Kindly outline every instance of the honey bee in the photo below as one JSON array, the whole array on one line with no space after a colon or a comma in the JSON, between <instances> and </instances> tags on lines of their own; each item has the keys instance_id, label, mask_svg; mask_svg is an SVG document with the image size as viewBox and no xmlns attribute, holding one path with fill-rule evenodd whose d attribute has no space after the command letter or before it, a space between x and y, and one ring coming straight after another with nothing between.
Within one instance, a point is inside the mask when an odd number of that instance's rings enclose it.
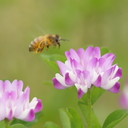
<instances>
[{"instance_id":1,"label":"honey bee","mask_svg":"<svg viewBox=\"0 0 128 128\"><path fill-rule=\"evenodd\" d=\"M60 39L62 38L58 35L48 34L50 35L40 36L36 38L32 41L31 42L29 46L29 51L32 52L30 51L35 51L35 53L39 53L42 52L45 47L46 47L48 51L49 47L49 46L53 45L55 48L57 44L58 45L60 49L60 41L69 41L66 39Z\"/></svg>"}]
</instances>

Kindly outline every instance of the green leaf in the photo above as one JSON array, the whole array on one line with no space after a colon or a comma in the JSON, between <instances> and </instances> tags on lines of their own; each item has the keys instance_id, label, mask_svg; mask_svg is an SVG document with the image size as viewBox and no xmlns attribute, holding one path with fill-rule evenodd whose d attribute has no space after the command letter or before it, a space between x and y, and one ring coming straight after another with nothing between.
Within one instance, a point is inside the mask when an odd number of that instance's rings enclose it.
<instances>
[{"instance_id":1,"label":"green leaf","mask_svg":"<svg viewBox=\"0 0 128 128\"><path fill-rule=\"evenodd\" d=\"M12 125L8 128L26 128L24 125L20 124L15 124L13 125Z\"/></svg>"},{"instance_id":2,"label":"green leaf","mask_svg":"<svg viewBox=\"0 0 128 128\"><path fill-rule=\"evenodd\" d=\"M105 47L101 47L100 49L101 51L101 55L103 55L110 52L110 50Z\"/></svg>"},{"instance_id":3,"label":"green leaf","mask_svg":"<svg viewBox=\"0 0 128 128\"><path fill-rule=\"evenodd\" d=\"M101 127L100 123L93 110L92 108L91 115L91 119L92 117L91 122L92 120L91 126L92 124L91 128L101 128ZM78 104L86 121L87 123L88 121L88 106L83 103L84 102L79 101Z\"/></svg>"},{"instance_id":4,"label":"green leaf","mask_svg":"<svg viewBox=\"0 0 128 128\"><path fill-rule=\"evenodd\" d=\"M45 63L55 72L59 72L59 69L56 62L50 61L51 60L44 59Z\"/></svg>"},{"instance_id":5,"label":"green leaf","mask_svg":"<svg viewBox=\"0 0 128 128\"><path fill-rule=\"evenodd\" d=\"M46 122L44 126L44 128L59 128L59 126L52 122Z\"/></svg>"},{"instance_id":6,"label":"green leaf","mask_svg":"<svg viewBox=\"0 0 128 128\"><path fill-rule=\"evenodd\" d=\"M50 55L42 54L41 56L45 62L50 68L51 66L51 69L55 72L59 72L59 69L56 62L58 60L62 62L65 62L66 58L64 56L57 54Z\"/></svg>"},{"instance_id":7,"label":"green leaf","mask_svg":"<svg viewBox=\"0 0 128 128\"><path fill-rule=\"evenodd\" d=\"M106 119L104 123L102 128L112 128L116 125L127 116L128 116L128 110L122 109L118 110L117 110L111 113Z\"/></svg>"},{"instance_id":8,"label":"green leaf","mask_svg":"<svg viewBox=\"0 0 128 128\"><path fill-rule=\"evenodd\" d=\"M74 127L72 128L83 128L83 125L82 120L78 114L74 109L70 108L68 108L68 112L69 112L73 119Z\"/></svg>"},{"instance_id":9,"label":"green leaf","mask_svg":"<svg viewBox=\"0 0 128 128\"><path fill-rule=\"evenodd\" d=\"M58 60L64 62L66 61L66 57L62 55L58 54L53 54L51 55L45 54L40 55L45 59L49 60L50 61L57 61Z\"/></svg>"},{"instance_id":10,"label":"green leaf","mask_svg":"<svg viewBox=\"0 0 128 128\"><path fill-rule=\"evenodd\" d=\"M94 86L92 91L91 98L91 104L93 105L99 98L105 91L104 89L100 88Z\"/></svg>"},{"instance_id":11,"label":"green leaf","mask_svg":"<svg viewBox=\"0 0 128 128\"><path fill-rule=\"evenodd\" d=\"M97 87L93 86L91 89L91 104L93 105L105 91L104 89ZM88 101L87 93L85 94L84 94L82 98L81 98L85 105L88 105L87 101Z\"/></svg>"},{"instance_id":12,"label":"green leaf","mask_svg":"<svg viewBox=\"0 0 128 128\"><path fill-rule=\"evenodd\" d=\"M78 114L75 110L71 108L66 108L68 109L60 109L59 111L61 120L63 127L64 128L83 128L82 120L81 119Z\"/></svg>"},{"instance_id":13,"label":"green leaf","mask_svg":"<svg viewBox=\"0 0 128 128\"><path fill-rule=\"evenodd\" d=\"M0 128L5 128L5 122L4 121L0 121Z\"/></svg>"},{"instance_id":14,"label":"green leaf","mask_svg":"<svg viewBox=\"0 0 128 128\"><path fill-rule=\"evenodd\" d=\"M71 118L69 113L64 109L59 109L60 118L62 123L63 128L72 128L71 123L70 117Z\"/></svg>"},{"instance_id":15,"label":"green leaf","mask_svg":"<svg viewBox=\"0 0 128 128\"><path fill-rule=\"evenodd\" d=\"M42 83L45 85L53 85L53 82L51 81L47 81Z\"/></svg>"},{"instance_id":16,"label":"green leaf","mask_svg":"<svg viewBox=\"0 0 128 128\"><path fill-rule=\"evenodd\" d=\"M35 120L31 122L27 122L22 120L14 119L13 120L11 123L11 125L18 124L16 123L21 124L22 124L28 128L32 126L33 125L38 122L38 121L42 116L43 115L41 111L37 113L36 114Z\"/></svg>"},{"instance_id":17,"label":"green leaf","mask_svg":"<svg viewBox=\"0 0 128 128\"><path fill-rule=\"evenodd\" d=\"M87 103L88 99L87 93L86 93L82 96L81 100L85 103L83 104L88 105L88 101Z\"/></svg>"}]
</instances>

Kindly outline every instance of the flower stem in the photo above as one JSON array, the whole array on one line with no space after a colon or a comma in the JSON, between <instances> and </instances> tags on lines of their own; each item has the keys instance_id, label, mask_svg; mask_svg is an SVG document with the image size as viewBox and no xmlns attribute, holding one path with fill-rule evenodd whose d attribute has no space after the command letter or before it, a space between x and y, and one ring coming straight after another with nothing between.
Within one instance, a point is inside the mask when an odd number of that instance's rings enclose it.
<instances>
[{"instance_id":1,"label":"flower stem","mask_svg":"<svg viewBox=\"0 0 128 128\"><path fill-rule=\"evenodd\" d=\"M87 120L88 124L88 128L91 128L92 118L92 112L91 99L91 89L88 89L87 95L88 97L88 122Z\"/></svg>"},{"instance_id":2,"label":"flower stem","mask_svg":"<svg viewBox=\"0 0 128 128\"><path fill-rule=\"evenodd\" d=\"M5 121L5 128L9 128L10 122L8 119L3 120Z\"/></svg>"}]
</instances>

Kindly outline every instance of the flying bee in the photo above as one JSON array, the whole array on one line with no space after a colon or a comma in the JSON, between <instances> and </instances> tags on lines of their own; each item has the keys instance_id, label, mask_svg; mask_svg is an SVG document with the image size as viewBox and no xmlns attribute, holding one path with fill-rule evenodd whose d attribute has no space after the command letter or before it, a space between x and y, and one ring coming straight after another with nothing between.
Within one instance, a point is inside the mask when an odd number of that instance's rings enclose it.
<instances>
[{"instance_id":1,"label":"flying bee","mask_svg":"<svg viewBox=\"0 0 128 128\"><path fill-rule=\"evenodd\" d=\"M60 49L60 41L69 41L66 39L60 39L62 38L58 35L56 35L48 34L50 35L40 36L36 38L32 41L31 42L29 46L29 51L32 52L30 51L35 51L35 53L39 53L42 52L45 47L46 47L48 51L49 47L49 46L53 45L55 48L57 44L58 45Z\"/></svg>"}]
</instances>

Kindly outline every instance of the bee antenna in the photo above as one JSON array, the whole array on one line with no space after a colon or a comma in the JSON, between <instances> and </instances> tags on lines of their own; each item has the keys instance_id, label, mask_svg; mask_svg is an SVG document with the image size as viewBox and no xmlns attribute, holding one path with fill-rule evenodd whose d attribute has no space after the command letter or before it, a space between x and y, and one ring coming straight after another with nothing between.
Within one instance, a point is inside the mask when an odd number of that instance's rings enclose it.
<instances>
[{"instance_id":1,"label":"bee antenna","mask_svg":"<svg viewBox=\"0 0 128 128\"><path fill-rule=\"evenodd\" d=\"M59 40L66 41L70 41L67 39L61 39Z\"/></svg>"}]
</instances>

